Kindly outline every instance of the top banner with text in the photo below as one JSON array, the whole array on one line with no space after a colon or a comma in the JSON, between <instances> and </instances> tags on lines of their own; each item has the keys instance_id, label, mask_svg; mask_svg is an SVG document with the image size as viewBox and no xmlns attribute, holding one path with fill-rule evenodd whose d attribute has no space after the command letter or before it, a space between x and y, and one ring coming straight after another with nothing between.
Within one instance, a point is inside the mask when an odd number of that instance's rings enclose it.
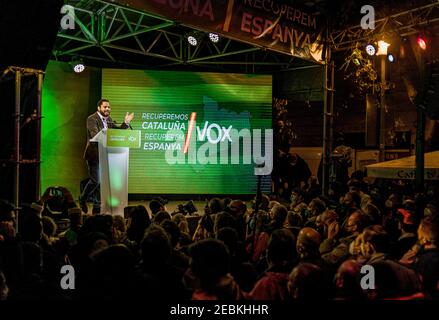
<instances>
[{"instance_id":1,"label":"top banner with text","mask_svg":"<svg viewBox=\"0 0 439 320\"><path fill-rule=\"evenodd\" d=\"M122 4L167 18L194 28L218 33L227 37L263 47L314 62L322 62L322 49L321 39L323 27L323 18L320 14L309 12L311 9L304 9L296 5L292 6L279 0L160 0L118 0Z\"/></svg>"}]
</instances>

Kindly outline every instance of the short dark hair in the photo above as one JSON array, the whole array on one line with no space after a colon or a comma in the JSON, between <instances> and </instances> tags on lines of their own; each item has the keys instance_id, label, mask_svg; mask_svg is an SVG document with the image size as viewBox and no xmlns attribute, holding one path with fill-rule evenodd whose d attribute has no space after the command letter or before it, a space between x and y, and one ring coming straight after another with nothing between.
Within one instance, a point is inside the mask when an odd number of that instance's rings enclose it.
<instances>
[{"instance_id":1,"label":"short dark hair","mask_svg":"<svg viewBox=\"0 0 439 320\"><path fill-rule=\"evenodd\" d=\"M287 215L287 220L290 227L301 227L303 224L302 216L299 214L293 211L289 211Z\"/></svg>"},{"instance_id":2,"label":"short dark hair","mask_svg":"<svg viewBox=\"0 0 439 320\"><path fill-rule=\"evenodd\" d=\"M222 241L226 246L229 250L229 252L232 256L236 251L236 250L238 243L238 234L236 230L230 227L224 227L219 230L216 236L218 240Z\"/></svg>"},{"instance_id":3,"label":"short dark hair","mask_svg":"<svg viewBox=\"0 0 439 320\"><path fill-rule=\"evenodd\" d=\"M143 258L144 267L154 268L158 268L162 267L167 264L171 256L172 248L171 242L168 235L165 230L165 229L158 225L151 225L145 232L145 234L141 244L142 260Z\"/></svg>"},{"instance_id":4,"label":"short dark hair","mask_svg":"<svg viewBox=\"0 0 439 320\"><path fill-rule=\"evenodd\" d=\"M296 241L294 236L290 230L284 229L278 229L273 232L268 243L267 250L267 256L268 260L275 264L281 264L285 262L292 263L296 257Z\"/></svg>"},{"instance_id":5,"label":"short dark hair","mask_svg":"<svg viewBox=\"0 0 439 320\"><path fill-rule=\"evenodd\" d=\"M28 207L24 207L20 215L20 232L22 241L37 242L41 239L43 228L42 221L40 217Z\"/></svg>"},{"instance_id":6,"label":"short dark hair","mask_svg":"<svg viewBox=\"0 0 439 320\"><path fill-rule=\"evenodd\" d=\"M216 233L223 228L228 227L236 229L236 220L230 213L224 212L222 212L217 214L214 224L214 232Z\"/></svg>"},{"instance_id":7,"label":"short dark hair","mask_svg":"<svg viewBox=\"0 0 439 320\"><path fill-rule=\"evenodd\" d=\"M206 239L195 243L189 247L189 253L192 259L191 260L190 266L193 273L200 281L201 287L208 290L214 287L219 279L230 271L230 258L228 250L225 244L219 240L211 239Z\"/></svg>"},{"instance_id":8,"label":"short dark hair","mask_svg":"<svg viewBox=\"0 0 439 320\"><path fill-rule=\"evenodd\" d=\"M142 205L136 205L132 210L130 216L131 221L127 230L127 235L128 239L134 241L138 244L140 244L144 236L146 229L151 225L151 221L147 209Z\"/></svg>"},{"instance_id":9,"label":"short dark hair","mask_svg":"<svg viewBox=\"0 0 439 320\"><path fill-rule=\"evenodd\" d=\"M295 291L297 295L296 299L301 300L309 301L314 300L320 300L327 299L329 294L328 291L328 285L323 270L318 266L314 264L308 263L300 263L291 271L289 278L294 290L290 294L294 293Z\"/></svg>"},{"instance_id":10,"label":"short dark hair","mask_svg":"<svg viewBox=\"0 0 439 320\"><path fill-rule=\"evenodd\" d=\"M157 200L153 200L149 203L149 207L150 209L152 214L154 215L158 213L161 209L163 206L163 204Z\"/></svg>"},{"instance_id":11,"label":"short dark hair","mask_svg":"<svg viewBox=\"0 0 439 320\"><path fill-rule=\"evenodd\" d=\"M221 212L223 209L223 201L220 200L222 199L216 198L212 198L209 202L209 207L211 211L212 214Z\"/></svg>"},{"instance_id":12,"label":"short dark hair","mask_svg":"<svg viewBox=\"0 0 439 320\"><path fill-rule=\"evenodd\" d=\"M172 218L170 214L168 212L164 211L158 211L154 217L154 223L159 224L160 224L165 220L171 220Z\"/></svg>"},{"instance_id":13,"label":"short dark hair","mask_svg":"<svg viewBox=\"0 0 439 320\"><path fill-rule=\"evenodd\" d=\"M107 99L101 98L103 99L100 99L97 103L97 107L100 107L101 106L103 102L109 102L109 100Z\"/></svg>"},{"instance_id":14,"label":"short dark hair","mask_svg":"<svg viewBox=\"0 0 439 320\"><path fill-rule=\"evenodd\" d=\"M14 206L6 200L0 199L0 222L3 221L10 221L12 217L10 214L14 209Z\"/></svg>"},{"instance_id":15,"label":"short dark hair","mask_svg":"<svg viewBox=\"0 0 439 320\"><path fill-rule=\"evenodd\" d=\"M280 228L282 227L287 217L288 213L288 211L286 207L282 205L278 204L272 208L273 217L277 226Z\"/></svg>"},{"instance_id":16,"label":"short dark hair","mask_svg":"<svg viewBox=\"0 0 439 320\"><path fill-rule=\"evenodd\" d=\"M326 205L324 201L319 198L315 198L310 201L315 203L314 204L314 205L317 212L319 214L323 213L326 209Z\"/></svg>"},{"instance_id":17,"label":"short dark hair","mask_svg":"<svg viewBox=\"0 0 439 320\"><path fill-rule=\"evenodd\" d=\"M172 247L176 247L179 241L181 234L181 232L178 226L174 221L167 219L163 221L162 221L160 225L167 233L170 239L172 246Z\"/></svg>"},{"instance_id":18,"label":"short dark hair","mask_svg":"<svg viewBox=\"0 0 439 320\"><path fill-rule=\"evenodd\" d=\"M352 187L358 190L361 190L362 189L362 185L360 181L356 180L351 180L350 182L349 180L348 187L352 188L350 187Z\"/></svg>"},{"instance_id":19,"label":"short dark hair","mask_svg":"<svg viewBox=\"0 0 439 320\"><path fill-rule=\"evenodd\" d=\"M0 213L13 211L14 209L14 205L6 200L2 199L0 199Z\"/></svg>"},{"instance_id":20,"label":"short dark hair","mask_svg":"<svg viewBox=\"0 0 439 320\"><path fill-rule=\"evenodd\" d=\"M351 196L352 200L355 204L356 208L360 208L361 202L361 196L356 192L350 192L346 193L349 194Z\"/></svg>"},{"instance_id":21,"label":"short dark hair","mask_svg":"<svg viewBox=\"0 0 439 320\"><path fill-rule=\"evenodd\" d=\"M298 188L294 188L292 191L292 193L295 193L303 199L305 198L305 194L302 189Z\"/></svg>"},{"instance_id":22,"label":"short dark hair","mask_svg":"<svg viewBox=\"0 0 439 320\"><path fill-rule=\"evenodd\" d=\"M359 232L361 232L367 227L371 225L372 221L370 216L360 209L358 209L354 211L348 216L355 214L358 214L358 217L356 223Z\"/></svg>"},{"instance_id":23,"label":"short dark hair","mask_svg":"<svg viewBox=\"0 0 439 320\"><path fill-rule=\"evenodd\" d=\"M354 180L363 181L365 174L364 176L364 171L361 170L358 170L354 171L351 175L351 179Z\"/></svg>"}]
</instances>

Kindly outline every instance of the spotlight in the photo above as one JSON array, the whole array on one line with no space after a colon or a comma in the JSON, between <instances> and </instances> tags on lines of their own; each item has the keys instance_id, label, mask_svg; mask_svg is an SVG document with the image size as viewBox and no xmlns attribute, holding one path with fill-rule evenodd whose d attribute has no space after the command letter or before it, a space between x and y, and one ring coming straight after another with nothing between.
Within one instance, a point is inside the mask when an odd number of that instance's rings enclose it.
<instances>
[{"instance_id":1,"label":"spotlight","mask_svg":"<svg viewBox=\"0 0 439 320\"><path fill-rule=\"evenodd\" d=\"M218 43L220 39L219 35L216 33L211 33L213 32L209 33L209 37L210 41L214 43Z\"/></svg>"},{"instance_id":2,"label":"spotlight","mask_svg":"<svg viewBox=\"0 0 439 320\"><path fill-rule=\"evenodd\" d=\"M74 72L79 73L83 72L85 69L85 65L81 63L79 63L75 65L73 69L74 69Z\"/></svg>"},{"instance_id":3,"label":"spotlight","mask_svg":"<svg viewBox=\"0 0 439 320\"><path fill-rule=\"evenodd\" d=\"M191 46L197 46L201 42L202 36L199 32L195 31L191 31L193 32L188 33L186 37L188 42Z\"/></svg>"},{"instance_id":4,"label":"spotlight","mask_svg":"<svg viewBox=\"0 0 439 320\"><path fill-rule=\"evenodd\" d=\"M395 60L395 58L393 54L389 53L387 59L388 57L388 61L391 63L393 63Z\"/></svg>"},{"instance_id":5,"label":"spotlight","mask_svg":"<svg viewBox=\"0 0 439 320\"><path fill-rule=\"evenodd\" d=\"M189 35L187 38L188 41L190 45L195 46L199 45L198 44L198 42L197 38L192 35Z\"/></svg>"},{"instance_id":6,"label":"spotlight","mask_svg":"<svg viewBox=\"0 0 439 320\"><path fill-rule=\"evenodd\" d=\"M417 43L420 48L420 49L425 50L426 50L427 46L427 42L426 42L425 38L424 38L421 36L420 35L417 39Z\"/></svg>"},{"instance_id":7,"label":"spotlight","mask_svg":"<svg viewBox=\"0 0 439 320\"><path fill-rule=\"evenodd\" d=\"M366 53L371 56L374 56L376 53L376 49L374 45L370 44L368 44L365 49L366 49Z\"/></svg>"},{"instance_id":8,"label":"spotlight","mask_svg":"<svg viewBox=\"0 0 439 320\"><path fill-rule=\"evenodd\" d=\"M83 59L77 58L73 58L70 64L72 68L75 73L80 73L84 71L85 69L85 65L82 60Z\"/></svg>"}]
</instances>

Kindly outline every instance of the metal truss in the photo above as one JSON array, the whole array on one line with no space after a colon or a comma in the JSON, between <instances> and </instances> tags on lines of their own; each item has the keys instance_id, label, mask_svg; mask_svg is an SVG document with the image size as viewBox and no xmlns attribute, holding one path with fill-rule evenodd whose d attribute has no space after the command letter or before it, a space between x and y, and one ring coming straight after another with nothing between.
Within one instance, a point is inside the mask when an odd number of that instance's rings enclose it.
<instances>
[{"instance_id":1,"label":"metal truss","mask_svg":"<svg viewBox=\"0 0 439 320\"><path fill-rule=\"evenodd\" d=\"M223 39L218 43L212 43L204 32L200 32L201 37L198 46L193 47L188 44L185 37L187 33L194 30L168 19L139 10L122 6L116 3L102 0L69 0L65 2L74 8L75 29L59 30L53 53L53 59L67 61L75 55L94 62L101 66L141 67L154 69L180 66L184 68L196 67L219 70L243 72L272 72L307 66L309 63L284 54L280 54L252 45L230 39Z\"/></svg>"},{"instance_id":2,"label":"metal truss","mask_svg":"<svg viewBox=\"0 0 439 320\"><path fill-rule=\"evenodd\" d=\"M172 61L181 61L181 51L182 37L178 34L164 30L168 27L175 26L174 22L161 17L157 17L141 11L98 0L75 1L75 0L65 2L74 8L75 29L61 29L57 36L57 41L53 53L56 58L67 56L78 55L95 57L99 60L108 60L116 63L116 57L110 52L116 50ZM166 42L170 52L155 53L154 48L160 40ZM148 46L144 38L149 38ZM97 51L100 51L103 55L99 56Z\"/></svg>"},{"instance_id":3,"label":"metal truss","mask_svg":"<svg viewBox=\"0 0 439 320\"><path fill-rule=\"evenodd\" d=\"M375 21L375 29L362 29L360 24L346 29L332 32L329 37L329 43L334 51L341 51L350 49L358 42L368 41L380 35L387 34L396 34L402 37L418 33L422 29L428 26L439 23L439 1L416 8L398 13Z\"/></svg>"}]
</instances>

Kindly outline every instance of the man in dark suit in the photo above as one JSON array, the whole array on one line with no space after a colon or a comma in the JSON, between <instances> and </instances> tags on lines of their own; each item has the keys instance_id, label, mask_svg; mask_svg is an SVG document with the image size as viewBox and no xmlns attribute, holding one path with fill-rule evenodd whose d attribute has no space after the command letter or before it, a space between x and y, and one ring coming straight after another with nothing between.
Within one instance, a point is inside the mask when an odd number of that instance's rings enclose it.
<instances>
[{"instance_id":1,"label":"man in dark suit","mask_svg":"<svg viewBox=\"0 0 439 320\"><path fill-rule=\"evenodd\" d=\"M84 158L87 163L89 176L89 180L85 186L80 196L80 201L81 209L86 213L88 212L87 201L91 196L93 199L93 212L96 213L100 212L100 200L99 177L99 159L98 146L97 142L90 142L91 139L103 129L112 128L125 129L130 127L130 123L134 117L134 113L126 113L124 121L121 126L117 126L110 116L111 109L109 100L105 99L100 99L97 104L97 111L87 118L87 145L84 154Z\"/></svg>"}]
</instances>

